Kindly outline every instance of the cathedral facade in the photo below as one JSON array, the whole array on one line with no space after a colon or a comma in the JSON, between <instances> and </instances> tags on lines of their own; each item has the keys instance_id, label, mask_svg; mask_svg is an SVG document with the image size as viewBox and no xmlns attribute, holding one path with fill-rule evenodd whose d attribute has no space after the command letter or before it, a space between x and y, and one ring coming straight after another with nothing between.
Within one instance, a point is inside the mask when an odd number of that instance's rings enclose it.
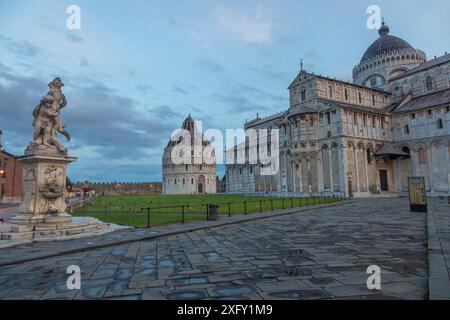
<instances>
[{"instance_id":1,"label":"cathedral facade","mask_svg":"<svg viewBox=\"0 0 450 320\"><path fill-rule=\"evenodd\" d=\"M289 87L290 103L289 109L265 118L258 117L245 125L245 129L267 129L269 133L274 129L280 129L280 168L277 174L272 176L261 175L261 165L240 164L226 165L227 193L249 193L284 192L304 194L318 193L364 195L386 192L408 192L408 177L417 176L425 177L427 191L433 195L450 195L450 54L428 60L424 52L414 48L407 42L390 34L389 27L383 23L379 31L379 38L367 49L360 62L353 70L353 83L340 81L308 72L302 69Z\"/></svg>"},{"instance_id":2,"label":"cathedral facade","mask_svg":"<svg viewBox=\"0 0 450 320\"><path fill-rule=\"evenodd\" d=\"M165 148L162 161L163 171L162 193L167 195L200 194L212 194L216 193L216 162L215 151L210 142L197 127L194 119L190 116L183 121L180 133L174 136L169 142Z\"/></svg>"}]
</instances>

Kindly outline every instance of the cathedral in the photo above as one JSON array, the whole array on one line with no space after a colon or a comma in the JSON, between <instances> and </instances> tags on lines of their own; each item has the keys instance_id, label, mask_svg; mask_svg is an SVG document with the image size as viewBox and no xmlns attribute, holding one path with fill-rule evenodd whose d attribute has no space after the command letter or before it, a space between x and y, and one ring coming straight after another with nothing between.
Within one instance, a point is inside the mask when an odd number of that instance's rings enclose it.
<instances>
[{"instance_id":1,"label":"cathedral","mask_svg":"<svg viewBox=\"0 0 450 320\"><path fill-rule=\"evenodd\" d=\"M424 52L411 46L408 42L391 34L388 26L384 22L379 30L379 37L365 52L360 62L353 68L353 83L341 81L301 70L289 87L290 105L287 110L265 118L259 117L245 124L245 129L267 129L270 135L271 129L279 129L280 141L280 168L275 176L261 175L261 164L228 164L226 170L227 193L285 193L308 194L338 194L360 196L391 192L408 192L408 177L416 176L425 177L427 192L431 195L450 195L450 53L428 60Z\"/></svg>"},{"instance_id":2,"label":"cathedral","mask_svg":"<svg viewBox=\"0 0 450 320\"><path fill-rule=\"evenodd\" d=\"M212 194L216 193L216 164L215 151L211 143L202 133L198 128L194 119L190 115L183 122L180 132L173 136L165 148L162 161L163 180L162 185L162 193L167 195Z\"/></svg>"}]
</instances>

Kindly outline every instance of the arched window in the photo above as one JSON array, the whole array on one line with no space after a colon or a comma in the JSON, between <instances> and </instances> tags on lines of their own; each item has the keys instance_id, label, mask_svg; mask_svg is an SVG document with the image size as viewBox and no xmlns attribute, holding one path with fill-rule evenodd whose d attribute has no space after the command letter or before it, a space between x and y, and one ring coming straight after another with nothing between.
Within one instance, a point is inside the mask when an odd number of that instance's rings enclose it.
<instances>
[{"instance_id":1,"label":"arched window","mask_svg":"<svg viewBox=\"0 0 450 320\"><path fill-rule=\"evenodd\" d=\"M348 90L346 87L344 91L345 91L345 100L349 100L349 95Z\"/></svg>"},{"instance_id":2,"label":"arched window","mask_svg":"<svg viewBox=\"0 0 450 320\"><path fill-rule=\"evenodd\" d=\"M405 146L401 148L401 152L402 151L407 154L409 155L405 158L408 159L410 158L410 149L406 146Z\"/></svg>"},{"instance_id":3,"label":"arched window","mask_svg":"<svg viewBox=\"0 0 450 320\"><path fill-rule=\"evenodd\" d=\"M419 148L417 154L418 152L418 158L419 164L426 164L425 152L424 148Z\"/></svg>"},{"instance_id":4,"label":"arched window","mask_svg":"<svg viewBox=\"0 0 450 320\"><path fill-rule=\"evenodd\" d=\"M426 77L426 90L428 91L432 91L433 89L433 78L431 76L427 76L429 77Z\"/></svg>"},{"instance_id":5,"label":"arched window","mask_svg":"<svg viewBox=\"0 0 450 320\"><path fill-rule=\"evenodd\" d=\"M329 97L332 98L333 98L333 88L330 84L329 89Z\"/></svg>"},{"instance_id":6,"label":"arched window","mask_svg":"<svg viewBox=\"0 0 450 320\"><path fill-rule=\"evenodd\" d=\"M372 89L373 87L374 89L377 85L377 78L372 78L370 81Z\"/></svg>"},{"instance_id":7,"label":"arched window","mask_svg":"<svg viewBox=\"0 0 450 320\"><path fill-rule=\"evenodd\" d=\"M359 103L363 103L362 94L361 92L358 93L359 97Z\"/></svg>"}]
</instances>

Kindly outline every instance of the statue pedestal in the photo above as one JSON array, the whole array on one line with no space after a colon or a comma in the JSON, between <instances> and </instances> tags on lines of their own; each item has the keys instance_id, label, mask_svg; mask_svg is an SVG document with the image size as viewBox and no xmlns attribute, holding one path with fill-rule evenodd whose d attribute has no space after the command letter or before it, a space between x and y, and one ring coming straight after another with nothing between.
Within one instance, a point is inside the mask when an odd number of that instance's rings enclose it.
<instances>
[{"instance_id":1,"label":"statue pedestal","mask_svg":"<svg viewBox=\"0 0 450 320\"><path fill-rule=\"evenodd\" d=\"M59 216L70 218L66 213L66 185L67 165L77 160L77 158L67 156L50 154L29 154L20 159L24 166L23 179L23 201L19 209L19 216L16 217L17 222L30 220L36 220L40 222L50 217Z\"/></svg>"},{"instance_id":2,"label":"statue pedestal","mask_svg":"<svg viewBox=\"0 0 450 320\"><path fill-rule=\"evenodd\" d=\"M66 183L67 165L77 160L76 158L63 155L54 148L42 146L30 145L27 149L25 156L20 159L24 166L23 178L23 201L19 209L19 213L7 222L0 224L0 240L15 241L34 241L61 240L105 234L117 230L117 228L93 218L74 218L66 212Z\"/></svg>"}]
</instances>

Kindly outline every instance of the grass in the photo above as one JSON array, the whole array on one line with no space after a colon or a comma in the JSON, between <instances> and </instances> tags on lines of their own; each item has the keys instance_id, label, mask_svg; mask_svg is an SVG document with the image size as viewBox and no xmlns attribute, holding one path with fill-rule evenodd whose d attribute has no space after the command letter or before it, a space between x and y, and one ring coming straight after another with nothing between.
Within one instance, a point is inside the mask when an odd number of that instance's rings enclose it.
<instances>
[{"instance_id":1,"label":"grass","mask_svg":"<svg viewBox=\"0 0 450 320\"><path fill-rule=\"evenodd\" d=\"M215 203L219 205L219 215L235 215L255 213L286 208L298 207L322 203L337 202L337 198L321 198L317 197L307 198L274 198L251 196L220 194L213 195L179 195L175 196L155 195L129 196L102 196L97 198L86 207L75 210L74 216L85 216L94 217L106 222L143 228L147 227L148 219L147 211L140 209L147 208L151 208L150 225L161 225L173 223L182 222L183 212L182 206L184 206L184 221L191 221L206 220L207 212L207 204Z\"/></svg>"}]
</instances>

